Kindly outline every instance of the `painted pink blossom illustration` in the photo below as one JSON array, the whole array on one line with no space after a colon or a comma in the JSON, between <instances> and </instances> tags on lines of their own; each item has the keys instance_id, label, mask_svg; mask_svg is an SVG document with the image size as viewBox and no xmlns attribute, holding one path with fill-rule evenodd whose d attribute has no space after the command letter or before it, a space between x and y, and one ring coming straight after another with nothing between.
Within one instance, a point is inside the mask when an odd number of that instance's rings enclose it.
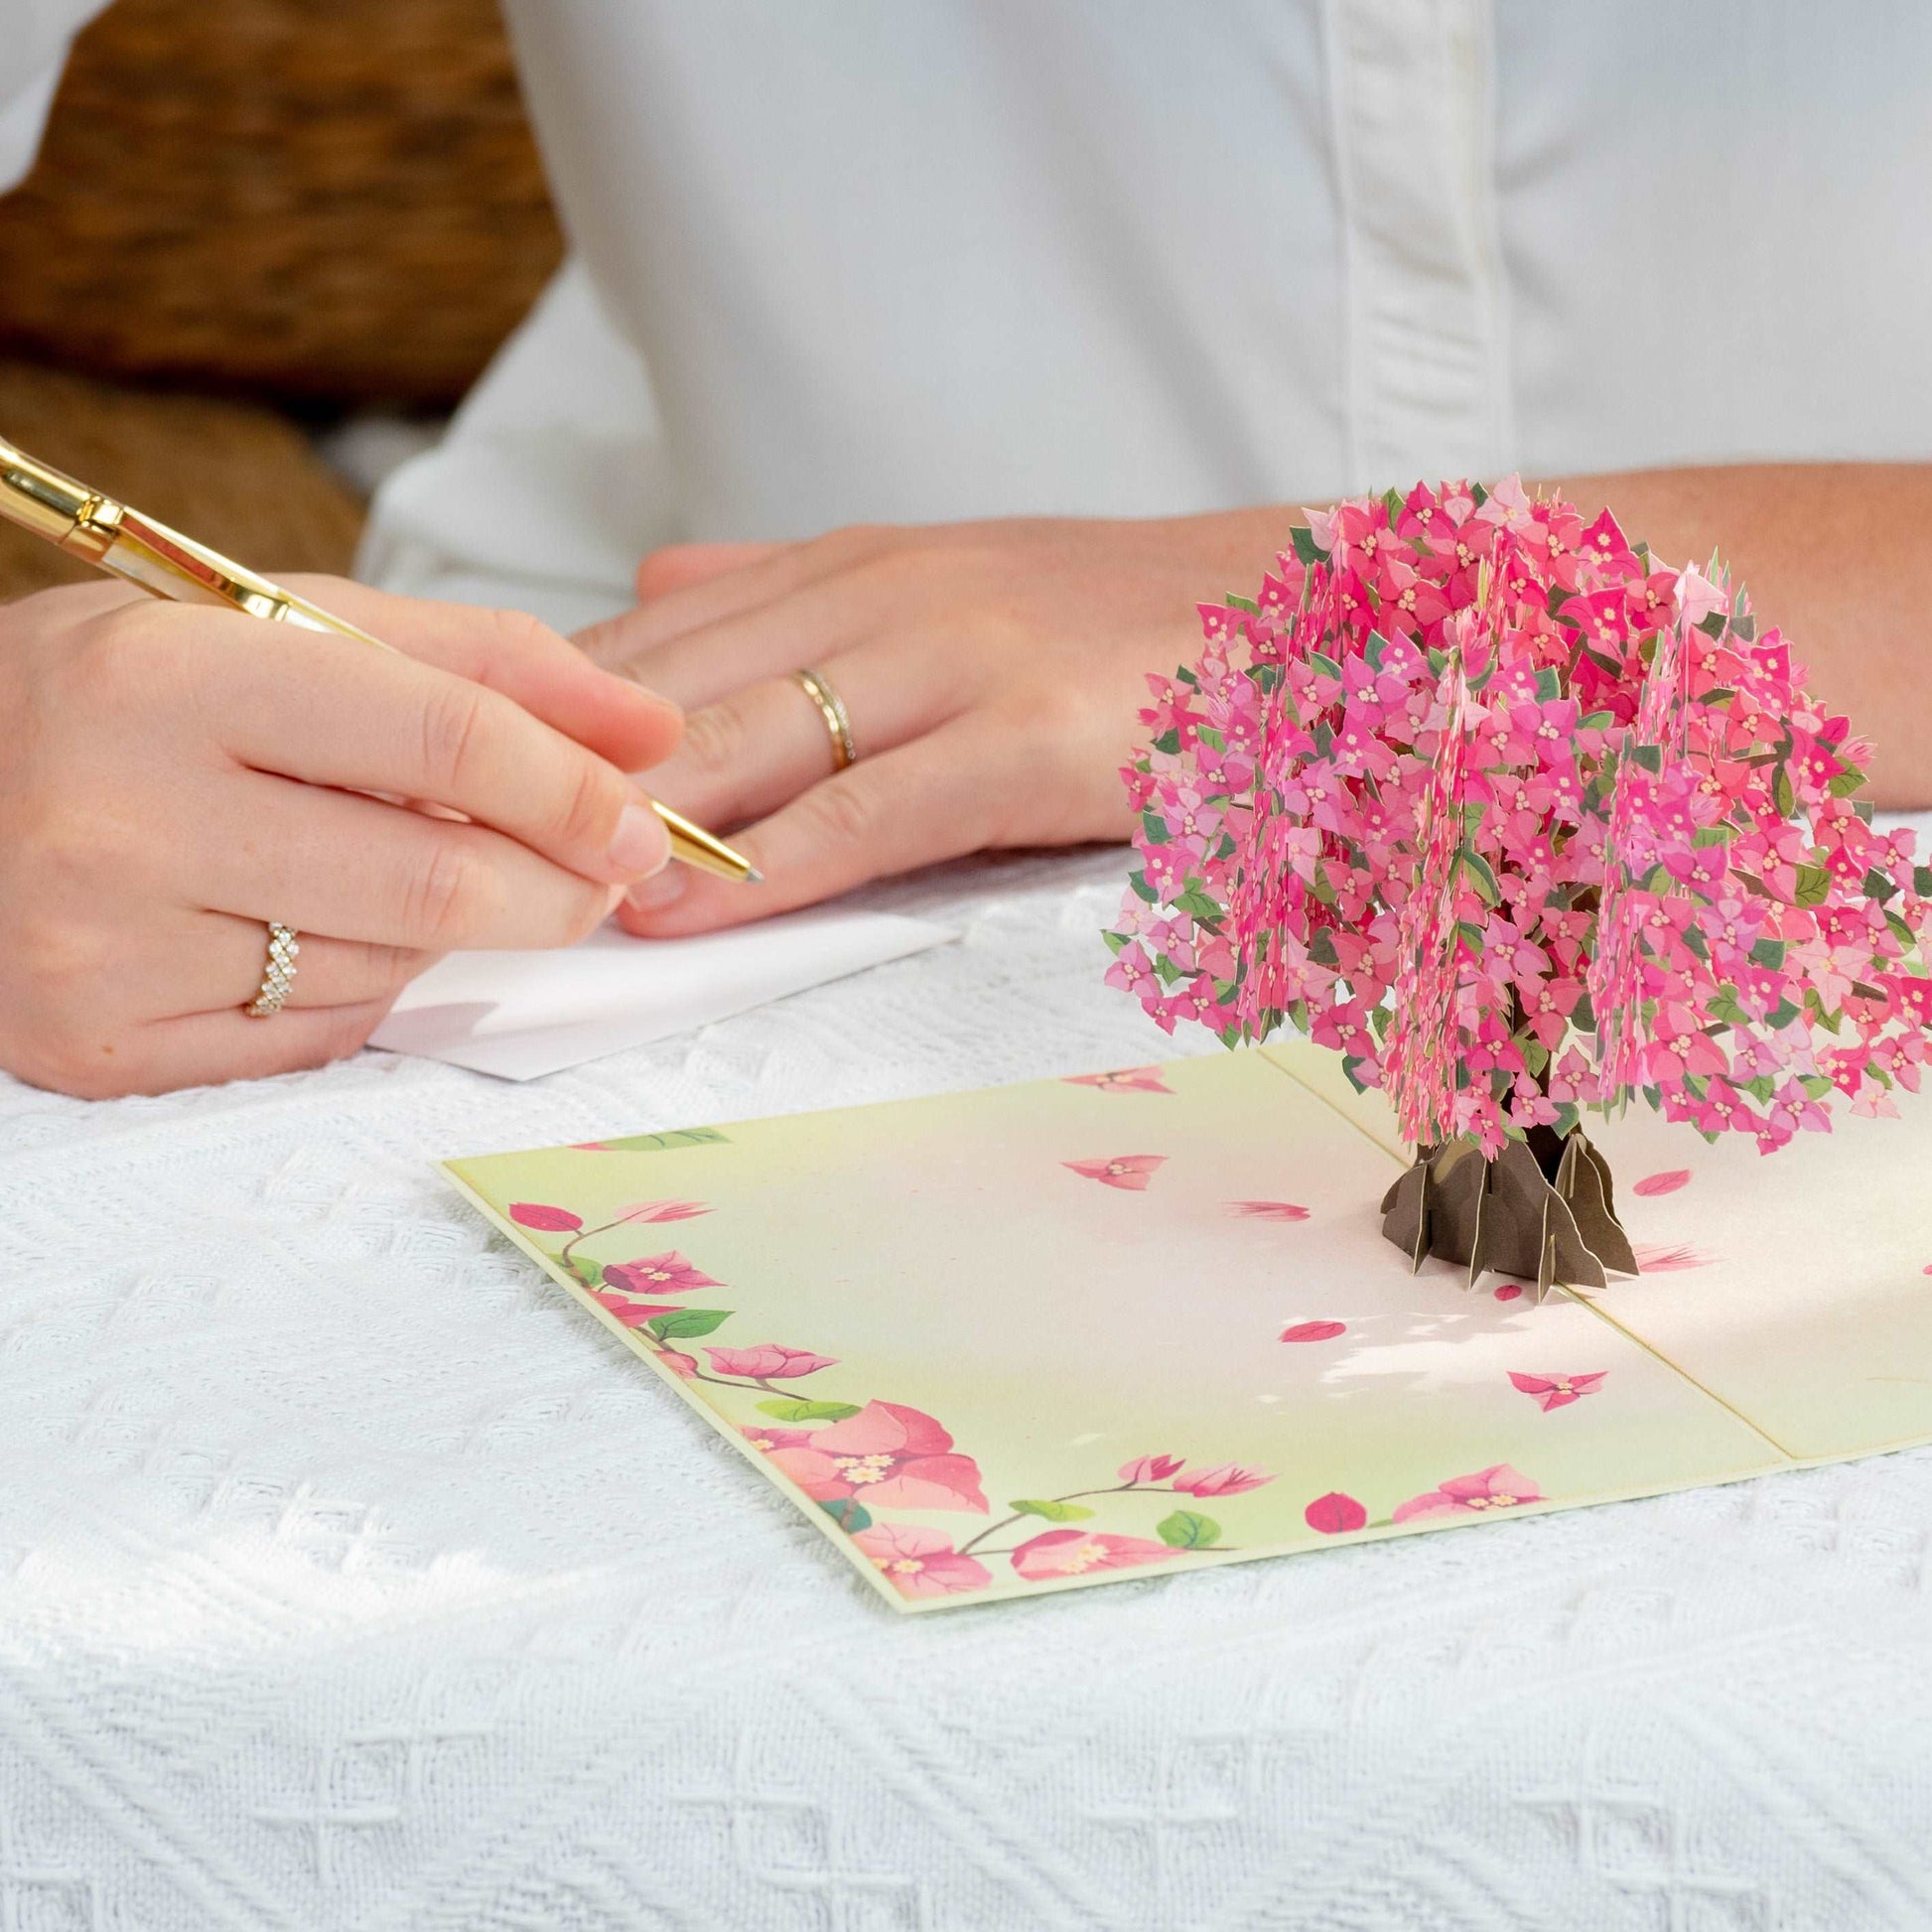
<instances>
[{"instance_id":1,"label":"painted pink blossom illustration","mask_svg":"<svg viewBox=\"0 0 1932 1932\"><path fill-rule=\"evenodd\" d=\"M667 1222L702 1216L712 1211L707 1204L682 1200L639 1201L617 1211L614 1223L636 1223Z\"/></svg>"},{"instance_id":2,"label":"painted pink blossom illustration","mask_svg":"<svg viewBox=\"0 0 1932 1932\"><path fill-rule=\"evenodd\" d=\"M694 1289L722 1286L719 1282L699 1270L677 1250L624 1263L605 1265L603 1279L606 1285L633 1295L681 1294Z\"/></svg>"},{"instance_id":3,"label":"painted pink blossom illustration","mask_svg":"<svg viewBox=\"0 0 1932 1932\"><path fill-rule=\"evenodd\" d=\"M1129 1484L1159 1484L1177 1474L1184 1467L1184 1458L1168 1454L1152 1454L1139 1457L1121 1465L1118 1473L1123 1482Z\"/></svg>"},{"instance_id":4,"label":"painted pink blossom illustration","mask_svg":"<svg viewBox=\"0 0 1932 1932\"><path fill-rule=\"evenodd\" d=\"M778 1449L788 1449L808 1446L813 1438L810 1430L776 1428L764 1425L745 1426L742 1432L749 1444L754 1448L765 1453Z\"/></svg>"},{"instance_id":5,"label":"painted pink blossom illustration","mask_svg":"<svg viewBox=\"0 0 1932 1932\"><path fill-rule=\"evenodd\" d=\"M1346 1323L1331 1319L1315 1319L1293 1324L1282 1331L1279 1339L1286 1343L1312 1343L1332 1339L1346 1332Z\"/></svg>"},{"instance_id":6,"label":"painted pink blossom illustration","mask_svg":"<svg viewBox=\"0 0 1932 1932\"><path fill-rule=\"evenodd\" d=\"M1109 1091L1172 1094L1173 1090L1166 1084L1160 1067L1146 1066L1078 1076L1068 1076L1064 1083L1087 1086Z\"/></svg>"},{"instance_id":7,"label":"painted pink blossom illustration","mask_svg":"<svg viewBox=\"0 0 1932 1932\"><path fill-rule=\"evenodd\" d=\"M1064 1528L1045 1532L1020 1545L1011 1554L1012 1568L1029 1582L1130 1567L1172 1559L1176 1553L1170 1545L1142 1538Z\"/></svg>"},{"instance_id":8,"label":"painted pink blossom illustration","mask_svg":"<svg viewBox=\"0 0 1932 1932\"><path fill-rule=\"evenodd\" d=\"M1133 1155L1104 1160L1071 1161L1060 1164L1075 1173L1109 1186L1126 1190L1145 1191L1153 1174L1165 1162L1168 1157L1156 1155Z\"/></svg>"},{"instance_id":9,"label":"painted pink blossom illustration","mask_svg":"<svg viewBox=\"0 0 1932 1932\"><path fill-rule=\"evenodd\" d=\"M1347 1533L1363 1528L1367 1521L1367 1511L1357 1499L1342 1492L1331 1492L1311 1502L1305 1510L1305 1519L1310 1528L1326 1535Z\"/></svg>"},{"instance_id":10,"label":"painted pink blossom illustration","mask_svg":"<svg viewBox=\"0 0 1932 1932\"><path fill-rule=\"evenodd\" d=\"M593 1299L613 1314L625 1327L638 1327L659 1314L678 1312L679 1305L642 1302L624 1296L604 1291L593 1291Z\"/></svg>"},{"instance_id":11,"label":"painted pink blossom illustration","mask_svg":"<svg viewBox=\"0 0 1932 1932\"><path fill-rule=\"evenodd\" d=\"M690 1380L698 1374L699 1366L695 1358L683 1352L667 1348L661 1348L655 1351L655 1359L683 1379Z\"/></svg>"},{"instance_id":12,"label":"painted pink blossom illustration","mask_svg":"<svg viewBox=\"0 0 1932 1932\"><path fill-rule=\"evenodd\" d=\"M1534 1398L1544 1412L1567 1406L1596 1391L1605 1379L1607 1371L1556 1376L1543 1376L1510 1371L1507 1377L1515 1389Z\"/></svg>"},{"instance_id":13,"label":"painted pink blossom illustration","mask_svg":"<svg viewBox=\"0 0 1932 1932\"><path fill-rule=\"evenodd\" d=\"M1709 1266L1719 1258L1708 1251L1689 1244L1637 1246L1633 1251L1640 1273L1647 1274L1684 1271Z\"/></svg>"},{"instance_id":14,"label":"painted pink blossom illustration","mask_svg":"<svg viewBox=\"0 0 1932 1932\"><path fill-rule=\"evenodd\" d=\"M521 1226L535 1231L554 1232L575 1232L584 1226L581 1217L567 1209L546 1204L520 1202L510 1204L507 1210L509 1218Z\"/></svg>"},{"instance_id":15,"label":"painted pink blossom illustration","mask_svg":"<svg viewBox=\"0 0 1932 1932\"><path fill-rule=\"evenodd\" d=\"M1274 1200L1237 1200L1226 1203L1228 1213L1237 1217L1262 1219L1283 1222L1296 1222L1310 1219L1310 1210L1294 1203Z\"/></svg>"},{"instance_id":16,"label":"painted pink blossom illustration","mask_svg":"<svg viewBox=\"0 0 1932 1932\"><path fill-rule=\"evenodd\" d=\"M852 1542L905 1597L913 1598L972 1591L983 1587L991 1581L990 1573L974 1558L959 1553L942 1533L910 1525L877 1525L854 1534Z\"/></svg>"},{"instance_id":17,"label":"painted pink blossom illustration","mask_svg":"<svg viewBox=\"0 0 1932 1932\"><path fill-rule=\"evenodd\" d=\"M800 1377L836 1365L836 1359L772 1343L738 1348L705 1347L715 1373L757 1380Z\"/></svg>"},{"instance_id":18,"label":"painted pink blossom illustration","mask_svg":"<svg viewBox=\"0 0 1932 1932\"><path fill-rule=\"evenodd\" d=\"M812 1432L809 1445L777 1449L770 1459L815 1500L822 1502L858 1497L867 1508L988 1511L977 1465L971 1457L953 1452L953 1438L935 1419L908 1407L873 1400L855 1416Z\"/></svg>"},{"instance_id":19,"label":"painted pink blossom illustration","mask_svg":"<svg viewBox=\"0 0 1932 1932\"><path fill-rule=\"evenodd\" d=\"M1429 1516L1479 1514L1541 1500L1542 1492L1534 1481L1507 1464L1497 1464L1470 1474L1449 1478L1435 1490L1408 1500L1393 1511L1392 1520L1398 1523Z\"/></svg>"},{"instance_id":20,"label":"painted pink blossom illustration","mask_svg":"<svg viewBox=\"0 0 1932 1932\"><path fill-rule=\"evenodd\" d=\"M1683 1169L1652 1173L1637 1180L1630 1189L1634 1194L1646 1198L1659 1196L1679 1190L1689 1182L1692 1176L1690 1171Z\"/></svg>"},{"instance_id":21,"label":"painted pink blossom illustration","mask_svg":"<svg viewBox=\"0 0 1932 1932\"><path fill-rule=\"evenodd\" d=\"M1276 1478L1268 1471L1236 1463L1225 1463L1204 1469L1190 1471L1174 1476L1173 1488L1203 1498L1237 1494L1265 1485Z\"/></svg>"}]
</instances>

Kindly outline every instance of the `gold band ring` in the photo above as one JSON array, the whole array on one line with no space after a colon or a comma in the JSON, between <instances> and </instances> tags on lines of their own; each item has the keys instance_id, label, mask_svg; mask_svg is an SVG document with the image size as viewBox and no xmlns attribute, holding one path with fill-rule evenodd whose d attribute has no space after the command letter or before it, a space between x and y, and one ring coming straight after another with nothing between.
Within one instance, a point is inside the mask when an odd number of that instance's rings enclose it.
<instances>
[{"instance_id":1,"label":"gold band ring","mask_svg":"<svg viewBox=\"0 0 1932 1932\"><path fill-rule=\"evenodd\" d=\"M300 946L296 932L286 925L273 921L267 921L268 943L266 966L259 988L253 1000L244 1006L243 1011L249 1017L259 1019L271 1017L280 1011L288 999L295 980Z\"/></svg>"},{"instance_id":2,"label":"gold band ring","mask_svg":"<svg viewBox=\"0 0 1932 1932\"><path fill-rule=\"evenodd\" d=\"M791 675L819 711L831 740L835 770L842 770L856 761L858 755L845 705L835 689L818 671L802 668Z\"/></svg>"}]
</instances>

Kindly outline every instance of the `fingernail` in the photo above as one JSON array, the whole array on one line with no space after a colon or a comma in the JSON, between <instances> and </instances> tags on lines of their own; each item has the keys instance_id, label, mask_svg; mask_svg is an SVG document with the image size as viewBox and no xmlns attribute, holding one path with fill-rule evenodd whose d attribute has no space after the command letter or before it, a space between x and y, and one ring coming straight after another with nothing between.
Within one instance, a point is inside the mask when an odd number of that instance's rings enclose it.
<instances>
[{"instance_id":1,"label":"fingernail","mask_svg":"<svg viewBox=\"0 0 1932 1932\"><path fill-rule=\"evenodd\" d=\"M672 865L632 887L625 897L633 908L646 911L662 909L682 897L687 890L689 875L685 867Z\"/></svg>"},{"instance_id":2,"label":"fingernail","mask_svg":"<svg viewBox=\"0 0 1932 1932\"><path fill-rule=\"evenodd\" d=\"M608 851L608 859L614 869L634 878L660 871L668 863L670 848L668 833L654 813L644 805L632 803L623 808Z\"/></svg>"}]
</instances>

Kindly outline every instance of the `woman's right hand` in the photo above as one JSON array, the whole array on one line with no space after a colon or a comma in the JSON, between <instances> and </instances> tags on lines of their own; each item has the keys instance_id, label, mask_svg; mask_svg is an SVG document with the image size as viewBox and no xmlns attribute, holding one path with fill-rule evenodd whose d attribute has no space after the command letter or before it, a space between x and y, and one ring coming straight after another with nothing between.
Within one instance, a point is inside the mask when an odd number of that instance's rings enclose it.
<instances>
[{"instance_id":1,"label":"woman's right hand","mask_svg":"<svg viewBox=\"0 0 1932 1932\"><path fill-rule=\"evenodd\" d=\"M35 1084L89 1098L148 1092L312 1066L359 1047L409 979L446 949L569 945L598 924L623 891L667 862L666 834L627 772L656 763L676 745L682 722L675 706L595 667L563 638L525 616L390 597L342 580L302 581L303 594L397 646L397 654L224 611L161 603L111 584L50 591L0 609L0 1067ZM262 980L270 919L298 929L302 952L289 1005L265 1021L242 1013ZM471 822L364 795L370 792L446 809Z\"/></svg>"}]
</instances>

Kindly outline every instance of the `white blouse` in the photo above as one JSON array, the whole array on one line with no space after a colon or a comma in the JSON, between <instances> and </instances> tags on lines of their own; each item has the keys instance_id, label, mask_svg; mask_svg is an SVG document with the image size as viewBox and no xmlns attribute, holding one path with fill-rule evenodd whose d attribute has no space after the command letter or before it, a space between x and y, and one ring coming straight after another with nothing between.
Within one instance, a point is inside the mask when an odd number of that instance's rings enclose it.
<instances>
[{"instance_id":1,"label":"white blouse","mask_svg":"<svg viewBox=\"0 0 1932 1932\"><path fill-rule=\"evenodd\" d=\"M443 446L394 476L377 502L363 568L393 586L506 599L570 621L624 602L636 556L670 537L797 536L853 520L924 521L1023 512L1138 515L1323 497L1428 476L1581 472L1717 459L1932 459L1932 9L1921 0L509 0L507 14L574 258L463 409Z\"/></svg>"}]
</instances>

